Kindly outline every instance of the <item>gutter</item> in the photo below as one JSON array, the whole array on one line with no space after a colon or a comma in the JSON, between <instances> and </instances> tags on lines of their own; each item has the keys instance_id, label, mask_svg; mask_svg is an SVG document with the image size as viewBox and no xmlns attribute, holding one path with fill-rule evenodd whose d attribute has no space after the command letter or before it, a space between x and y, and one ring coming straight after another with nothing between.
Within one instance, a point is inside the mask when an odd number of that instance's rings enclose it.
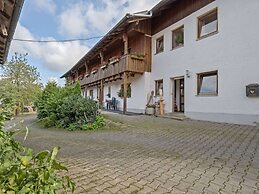
<instances>
[{"instance_id":1,"label":"gutter","mask_svg":"<svg viewBox=\"0 0 259 194\"><path fill-rule=\"evenodd\" d=\"M146 12L141 12L132 14L129 16L133 17L137 17L148 18L152 18L153 14L152 15L152 11L144 11Z\"/></svg>"}]
</instances>

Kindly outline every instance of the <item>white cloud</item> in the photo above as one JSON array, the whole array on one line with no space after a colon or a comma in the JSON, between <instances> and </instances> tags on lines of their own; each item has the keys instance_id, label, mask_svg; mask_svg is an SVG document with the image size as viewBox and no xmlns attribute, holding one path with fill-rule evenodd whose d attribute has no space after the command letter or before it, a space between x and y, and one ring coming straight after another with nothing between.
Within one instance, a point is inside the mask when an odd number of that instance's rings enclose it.
<instances>
[{"instance_id":1,"label":"white cloud","mask_svg":"<svg viewBox=\"0 0 259 194\"><path fill-rule=\"evenodd\" d=\"M59 17L59 24L60 22L59 28L59 32L64 35L74 36L78 36L87 34L88 30L87 31L86 14L85 6L80 2L76 4L75 3L72 7L71 5L64 11L63 11Z\"/></svg>"},{"instance_id":2,"label":"white cloud","mask_svg":"<svg viewBox=\"0 0 259 194\"><path fill-rule=\"evenodd\" d=\"M33 0L34 3L39 10L51 13L52 14L54 14L56 10L56 5L54 1L55 0Z\"/></svg>"},{"instance_id":3,"label":"white cloud","mask_svg":"<svg viewBox=\"0 0 259 194\"><path fill-rule=\"evenodd\" d=\"M54 43L37 43L21 42L13 41L10 49L11 53L17 52L22 53L27 53L34 58L41 60L43 65L47 68L52 71L63 73L72 67L89 49L87 46L83 45L78 42ZM25 27L18 23L14 38L30 39L34 40L38 39L45 40L55 40L51 37L45 38L40 38L36 37Z\"/></svg>"},{"instance_id":4,"label":"white cloud","mask_svg":"<svg viewBox=\"0 0 259 194\"><path fill-rule=\"evenodd\" d=\"M67 37L69 36L73 38L80 37L88 37L105 34L113 26L127 13L132 13L150 9L161 0L98 0L98 4L93 0L89 0L85 1L81 0L75 0L67 6L64 4L62 12L58 13L59 24L58 29L60 33ZM56 43L44 43L44 44L13 41L10 51L12 55L13 52L27 53L34 58L39 60L50 70L63 73L72 67L90 48L85 45L83 45L78 42ZM14 38L31 39L54 40L54 37L37 37L31 33L28 29L20 24L18 24ZM37 7L52 14L56 14L56 5L54 0L33 0L33 1Z\"/></svg>"},{"instance_id":5,"label":"white cloud","mask_svg":"<svg viewBox=\"0 0 259 194\"><path fill-rule=\"evenodd\" d=\"M97 4L92 1L77 1L72 4L65 9L61 14L59 18L59 24L60 22L59 31L63 34L78 36L88 34L96 33L96 30L100 34L106 32L116 23L127 13L132 13L150 9L161 0L100 0Z\"/></svg>"}]
</instances>

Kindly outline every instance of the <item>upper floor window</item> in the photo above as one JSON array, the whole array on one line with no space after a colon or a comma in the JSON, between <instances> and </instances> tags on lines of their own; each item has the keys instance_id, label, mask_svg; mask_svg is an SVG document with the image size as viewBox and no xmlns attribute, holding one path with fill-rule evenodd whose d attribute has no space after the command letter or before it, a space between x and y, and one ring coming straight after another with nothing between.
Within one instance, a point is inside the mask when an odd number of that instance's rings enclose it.
<instances>
[{"instance_id":1,"label":"upper floor window","mask_svg":"<svg viewBox=\"0 0 259 194\"><path fill-rule=\"evenodd\" d=\"M211 35L217 32L218 32L218 11L219 10L215 9L209 12L204 15L199 17L198 20L198 39L206 37Z\"/></svg>"},{"instance_id":2,"label":"upper floor window","mask_svg":"<svg viewBox=\"0 0 259 194\"><path fill-rule=\"evenodd\" d=\"M202 73L198 74L198 95L217 95L218 93L218 71L214 71L210 72Z\"/></svg>"},{"instance_id":3,"label":"upper floor window","mask_svg":"<svg viewBox=\"0 0 259 194\"><path fill-rule=\"evenodd\" d=\"M172 49L176 49L176 48L184 46L184 26L181 26L181 27L177 29L172 32Z\"/></svg>"},{"instance_id":4,"label":"upper floor window","mask_svg":"<svg viewBox=\"0 0 259 194\"><path fill-rule=\"evenodd\" d=\"M164 51L164 37L163 36L161 37L156 40L156 53L159 53Z\"/></svg>"},{"instance_id":5,"label":"upper floor window","mask_svg":"<svg viewBox=\"0 0 259 194\"><path fill-rule=\"evenodd\" d=\"M163 95L163 80L159 80L155 81L155 94L156 96Z\"/></svg>"}]
</instances>

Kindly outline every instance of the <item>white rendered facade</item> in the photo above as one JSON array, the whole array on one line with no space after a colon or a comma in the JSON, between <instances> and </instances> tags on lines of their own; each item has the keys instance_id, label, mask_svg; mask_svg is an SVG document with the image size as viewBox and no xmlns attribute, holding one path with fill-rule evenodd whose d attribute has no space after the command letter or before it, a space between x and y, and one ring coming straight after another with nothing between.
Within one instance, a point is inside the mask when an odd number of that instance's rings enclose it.
<instances>
[{"instance_id":1,"label":"white rendered facade","mask_svg":"<svg viewBox=\"0 0 259 194\"><path fill-rule=\"evenodd\" d=\"M145 109L147 101L147 95L149 95L145 92L149 91L150 85L150 73L147 72L142 75L137 74L133 77L129 77L128 81L131 85L131 97L127 99L127 111L130 112L141 113L145 113ZM104 107L106 107L106 100L111 100L112 97L115 97L118 102L118 110L123 110L123 98L118 97L118 93L121 87L121 84L123 84L123 80L116 80L118 81L108 83L104 85ZM90 90L93 90L94 96L93 94L93 99L97 101L98 97L97 92L98 91L97 87L93 87L91 88L87 88L87 94L88 98L90 94ZM109 86L111 90L111 94L110 98L107 96Z\"/></svg>"},{"instance_id":2,"label":"white rendered facade","mask_svg":"<svg viewBox=\"0 0 259 194\"><path fill-rule=\"evenodd\" d=\"M184 77L184 113L188 118L200 120L241 124L247 124L254 125L259 122L259 98L246 97L246 86L253 83L259 83L259 27L258 22L259 14L258 10L259 6L259 0L216 0L174 24L153 35L152 38L152 66L151 73L146 73L128 78L131 85L132 96L127 100L127 111L131 112L144 113L148 96L152 90L155 91L155 81L163 79L163 95L165 112L168 113L174 112L174 95L180 91L175 91L175 85L174 78ZM198 27L198 18L208 12L217 8L218 16L218 32L212 35L202 39L197 39ZM217 71L218 77L218 90L217 95L198 95L197 90L197 73ZM111 97L115 97L119 101L118 108L123 110L123 99L119 98L117 94L124 80L119 80L104 85L104 102L108 99L107 95L109 85L111 88ZM184 46L176 49L172 49L172 31L184 25ZM164 37L164 51L156 55L156 40L162 36ZM87 88L88 97L91 89L94 91L94 99L97 99L97 88ZM177 103L180 99L176 99Z\"/></svg>"},{"instance_id":3,"label":"white rendered facade","mask_svg":"<svg viewBox=\"0 0 259 194\"><path fill-rule=\"evenodd\" d=\"M151 88L155 88L155 80L163 79L165 112L173 112L173 96L174 86L172 78L184 76L185 87L184 92L184 107L186 116L193 119L242 124L252 124L259 123L259 98L250 98L246 96L246 85L254 83L259 83L259 27L258 22L259 14L258 10L259 4L258 0L245 1L241 0L217 0L178 22L159 32L152 37L152 59ZM218 9L218 33L197 41L197 18L207 12L216 8ZM210 96L203 96L197 95L197 73L214 71L218 70L218 95ZM172 50L172 31L184 24L184 46L178 49ZM156 39L164 35L164 51L156 55ZM186 75L186 70L189 70L189 79Z\"/></svg>"}]
</instances>

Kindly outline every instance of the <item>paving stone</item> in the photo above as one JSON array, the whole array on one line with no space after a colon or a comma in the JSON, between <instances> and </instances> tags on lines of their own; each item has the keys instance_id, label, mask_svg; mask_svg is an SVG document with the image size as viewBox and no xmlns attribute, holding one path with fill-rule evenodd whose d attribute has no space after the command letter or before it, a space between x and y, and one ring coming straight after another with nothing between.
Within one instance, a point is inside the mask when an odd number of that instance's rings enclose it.
<instances>
[{"instance_id":1,"label":"paving stone","mask_svg":"<svg viewBox=\"0 0 259 194\"><path fill-rule=\"evenodd\" d=\"M59 157L67 166L70 171L64 175L70 175L78 185L75 193L172 193L180 194L185 193L194 194L199 193L235 193L254 194L258 193L259 181L258 173L259 165L259 130L252 126L245 126L196 121L187 120L182 122L152 117L142 116L128 116L112 114L105 117L121 123L123 127L118 130L110 130L86 132L71 132L60 130L48 130L42 129L35 125L31 125L32 129L30 135L24 145L31 147L35 150L49 149L57 145L61 146L61 151ZM31 121L37 121L29 116L25 123L30 124Z\"/></svg>"},{"instance_id":2,"label":"paving stone","mask_svg":"<svg viewBox=\"0 0 259 194\"><path fill-rule=\"evenodd\" d=\"M125 189L126 187L124 185L118 184L117 185L106 189L113 193L117 193L121 190Z\"/></svg>"},{"instance_id":3,"label":"paving stone","mask_svg":"<svg viewBox=\"0 0 259 194\"><path fill-rule=\"evenodd\" d=\"M155 190L154 189L150 187L145 185L143 188L144 189L142 189L138 192L143 193L153 193Z\"/></svg>"}]
</instances>

